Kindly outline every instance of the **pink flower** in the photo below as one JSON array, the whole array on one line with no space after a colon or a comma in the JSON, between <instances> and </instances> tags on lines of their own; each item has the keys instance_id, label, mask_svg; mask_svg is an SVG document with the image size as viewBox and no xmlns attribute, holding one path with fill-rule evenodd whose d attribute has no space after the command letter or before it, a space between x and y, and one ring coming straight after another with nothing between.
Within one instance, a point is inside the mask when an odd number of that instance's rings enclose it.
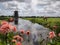
<instances>
[{"instance_id":1,"label":"pink flower","mask_svg":"<svg viewBox=\"0 0 60 45\"><path fill-rule=\"evenodd\" d=\"M60 33L58 35L60 38Z\"/></svg>"},{"instance_id":2,"label":"pink flower","mask_svg":"<svg viewBox=\"0 0 60 45\"><path fill-rule=\"evenodd\" d=\"M17 41L14 39L11 41L15 43Z\"/></svg>"},{"instance_id":3,"label":"pink flower","mask_svg":"<svg viewBox=\"0 0 60 45\"><path fill-rule=\"evenodd\" d=\"M15 32L16 32L17 29L16 26L9 25L9 29Z\"/></svg>"},{"instance_id":4,"label":"pink flower","mask_svg":"<svg viewBox=\"0 0 60 45\"><path fill-rule=\"evenodd\" d=\"M16 32L17 29L14 25L13 27L13 31Z\"/></svg>"},{"instance_id":5,"label":"pink flower","mask_svg":"<svg viewBox=\"0 0 60 45\"><path fill-rule=\"evenodd\" d=\"M54 31L53 31L49 33L49 38L51 38L51 39L55 37L56 36Z\"/></svg>"},{"instance_id":6,"label":"pink flower","mask_svg":"<svg viewBox=\"0 0 60 45\"><path fill-rule=\"evenodd\" d=\"M9 29L9 24L5 24L1 26L1 28L6 29L6 28Z\"/></svg>"},{"instance_id":7,"label":"pink flower","mask_svg":"<svg viewBox=\"0 0 60 45\"><path fill-rule=\"evenodd\" d=\"M1 34L5 34L9 31L6 29L5 29L0 28L1 33L0 31Z\"/></svg>"},{"instance_id":8,"label":"pink flower","mask_svg":"<svg viewBox=\"0 0 60 45\"><path fill-rule=\"evenodd\" d=\"M26 32L24 30L20 30L20 33L23 34Z\"/></svg>"},{"instance_id":9,"label":"pink flower","mask_svg":"<svg viewBox=\"0 0 60 45\"><path fill-rule=\"evenodd\" d=\"M18 35L13 36L14 39L20 38L20 36Z\"/></svg>"},{"instance_id":10,"label":"pink flower","mask_svg":"<svg viewBox=\"0 0 60 45\"><path fill-rule=\"evenodd\" d=\"M9 25L9 29L12 29L13 26L10 24Z\"/></svg>"},{"instance_id":11,"label":"pink flower","mask_svg":"<svg viewBox=\"0 0 60 45\"><path fill-rule=\"evenodd\" d=\"M21 42L24 40L22 39L24 38L20 37L16 39Z\"/></svg>"},{"instance_id":12,"label":"pink flower","mask_svg":"<svg viewBox=\"0 0 60 45\"><path fill-rule=\"evenodd\" d=\"M23 41L23 38L18 35L14 36L13 38L19 41Z\"/></svg>"},{"instance_id":13,"label":"pink flower","mask_svg":"<svg viewBox=\"0 0 60 45\"><path fill-rule=\"evenodd\" d=\"M30 31L27 31L26 34L29 35L30 35Z\"/></svg>"},{"instance_id":14,"label":"pink flower","mask_svg":"<svg viewBox=\"0 0 60 45\"><path fill-rule=\"evenodd\" d=\"M9 29L9 25L7 24L5 24L1 26L0 29L1 33L5 34L8 33Z\"/></svg>"},{"instance_id":15,"label":"pink flower","mask_svg":"<svg viewBox=\"0 0 60 45\"><path fill-rule=\"evenodd\" d=\"M21 42L17 42L16 45L22 45L22 43Z\"/></svg>"},{"instance_id":16,"label":"pink flower","mask_svg":"<svg viewBox=\"0 0 60 45\"><path fill-rule=\"evenodd\" d=\"M4 20L1 22L1 25L8 24L8 22Z\"/></svg>"}]
</instances>

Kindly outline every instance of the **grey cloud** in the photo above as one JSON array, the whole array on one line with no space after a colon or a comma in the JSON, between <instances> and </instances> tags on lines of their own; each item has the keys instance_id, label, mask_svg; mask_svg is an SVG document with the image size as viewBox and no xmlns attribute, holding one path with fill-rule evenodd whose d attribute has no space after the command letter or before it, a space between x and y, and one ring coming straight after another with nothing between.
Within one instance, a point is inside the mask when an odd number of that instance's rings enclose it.
<instances>
[{"instance_id":1,"label":"grey cloud","mask_svg":"<svg viewBox=\"0 0 60 45\"><path fill-rule=\"evenodd\" d=\"M0 0L0 2L10 1L14 1L12 0ZM15 0L17 1L24 2L29 0Z\"/></svg>"},{"instance_id":2,"label":"grey cloud","mask_svg":"<svg viewBox=\"0 0 60 45\"><path fill-rule=\"evenodd\" d=\"M19 10L20 10L19 14L24 16L28 15L26 16L30 15L28 16L34 15L34 16L38 15L39 16L43 15L46 16L44 15L51 16L56 16L60 15L60 0L47 0L49 1L45 0L39 0L43 3L38 3L35 8L34 6L32 10L31 5L33 5L32 3L30 6L30 3L26 3L27 2L32 1L30 0L26 1L28 0L18 0L16 1L20 1L19 4L20 4L22 5L20 5L19 6ZM13 8L8 7L7 9L10 10L8 9L13 10L14 6L15 8L16 6L17 5L13 4L13 1L12 4L9 5ZM9 1L7 0L0 0L1 1ZM24 3L22 3L22 4L20 2L24 2L26 2ZM13 0L8 0L11 1ZM27 6L27 4L28 4L28 5ZM37 8L37 9L36 10L36 8Z\"/></svg>"},{"instance_id":3,"label":"grey cloud","mask_svg":"<svg viewBox=\"0 0 60 45\"><path fill-rule=\"evenodd\" d=\"M0 0L0 2L11 1L13 0Z\"/></svg>"}]
</instances>

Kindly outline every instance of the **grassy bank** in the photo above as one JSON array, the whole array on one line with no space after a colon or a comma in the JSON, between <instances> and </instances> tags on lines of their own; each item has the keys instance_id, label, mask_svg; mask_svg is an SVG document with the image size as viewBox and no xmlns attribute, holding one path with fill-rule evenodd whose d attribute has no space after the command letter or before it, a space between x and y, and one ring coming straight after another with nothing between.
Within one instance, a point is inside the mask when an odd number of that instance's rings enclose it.
<instances>
[{"instance_id":1,"label":"grassy bank","mask_svg":"<svg viewBox=\"0 0 60 45\"><path fill-rule=\"evenodd\" d=\"M42 25L49 24L52 26L56 24L56 23L60 23L60 18L47 18L47 21L46 21L42 18L24 18L22 19L29 20L34 23L37 23Z\"/></svg>"}]
</instances>

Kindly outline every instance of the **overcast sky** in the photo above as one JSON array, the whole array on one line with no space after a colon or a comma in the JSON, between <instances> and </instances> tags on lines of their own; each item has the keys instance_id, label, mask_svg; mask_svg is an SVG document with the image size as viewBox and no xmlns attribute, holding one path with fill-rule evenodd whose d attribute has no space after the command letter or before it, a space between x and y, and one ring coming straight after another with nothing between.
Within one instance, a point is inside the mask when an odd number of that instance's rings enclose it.
<instances>
[{"instance_id":1,"label":"overcast sky","mask_svg":"<svg viewBox=\"0 0 60 45\"><path fill-rule=\"evenodd\" d=\"M13 11L16 10L20 11L19 12L19 16L60 16L60 0L19 0L15 1L9 0L0 0L0 14L3 15L13 15ZM17 6L17 10L16 8Z\"/></svg>"}]
</instances>

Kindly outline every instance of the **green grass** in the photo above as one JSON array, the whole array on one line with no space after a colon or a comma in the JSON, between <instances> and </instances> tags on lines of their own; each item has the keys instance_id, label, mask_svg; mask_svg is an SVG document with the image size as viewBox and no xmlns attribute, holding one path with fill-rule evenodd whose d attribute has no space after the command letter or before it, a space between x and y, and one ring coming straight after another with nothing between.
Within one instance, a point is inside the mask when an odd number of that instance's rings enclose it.
<instances>
[{"instance_id":1,"label":"green grass","mask_svg":"<svg viewBox=\"0 0 60 45\"><path fill-rule=\"evenodd\" d=\"M56 45L60 45L60 41L59 43L58 41ZM48 45L50 45L49 43Z\"/></svg>"},{"instance_id":2,"label":"green grass","mask_svg":"<svg viewBox=\"0 0 60 45\"><path fill-rule=\"evenodd\" d=\"M56 22L60 22L60 18L47 18L48 23L49 22L54 22L52 23ZM44 21L43 18L22 18L26 20L30 20L34 19L36 21L34 22L40 21Z\"/></svg>"},{"instance_id":3,"label":"green grass","mask_svg":"<svg viewBox=\"0 0 60 45\"><path fill-rule=\"evenodd\" d=\"M42 24L43 26L44 23L48 23L52 26L56 24L56 23L60 23L60 18L47 18L47 21L44 21L43 18L24 18L22 19L29 20L34 23Z\"/></svg>"}]
</instances>

